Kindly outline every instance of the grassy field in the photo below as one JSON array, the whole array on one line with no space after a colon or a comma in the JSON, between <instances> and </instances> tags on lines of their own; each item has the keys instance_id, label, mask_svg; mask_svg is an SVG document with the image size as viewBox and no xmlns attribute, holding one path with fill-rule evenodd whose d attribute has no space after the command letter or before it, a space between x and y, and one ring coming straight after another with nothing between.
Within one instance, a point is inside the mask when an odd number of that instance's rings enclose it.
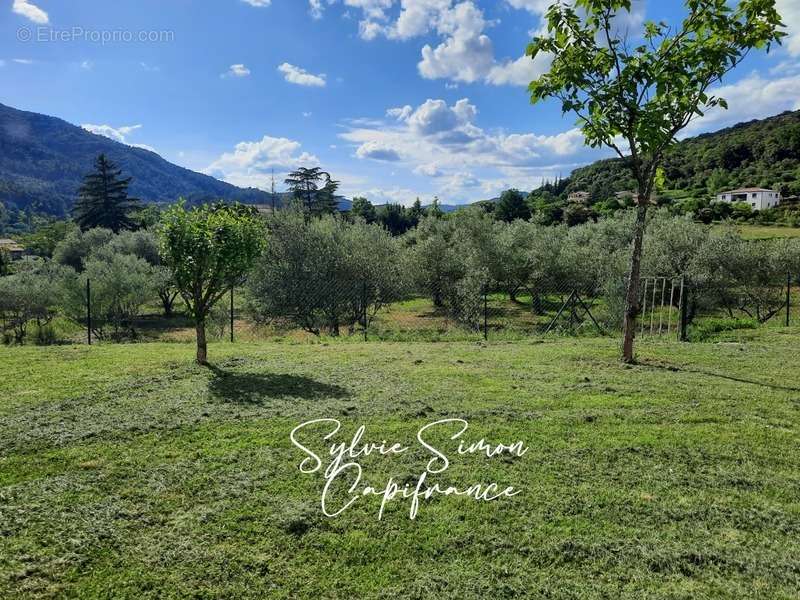
<instances>
[{"instance_id":1,"label":"grassy field","mask_svg":"<svg viewBox=\"0 0 800 600\"><path fill-rule=\"evenodd\" d=\"M485 343L220 343L211 345L212 369L192 365L192 345L178 343L0 348L0 597L151 598L713 598L796 598L800 584L800 329L767 328L734 332L708 343L643 342L640 365L625 368L616 361L616 341L608 338ZM409 502L394 499L379 522L377 498L362 499L337 518L325 518L318 507L324 479L298 472L303 454L289 442L289 433L301 421L324 417L340 419L347 435L366 424L365 441L412 443L419 426L442 418L459 417L471 422L465 438L499 443L523 440L531 449L523 457L454 457L450 470L429 480L458 486L493 481L521 489L520 495L488 503L449 496L423 501L416 521L408 520ZM360 459L366 481L381 487L389 477L413 483L430 457L418 448L396 457Z\"/></svg>"},{"instance_id":2,"label":"grassy field","mask_svg":"<svg viewBox=\"0 0 800 600\"><path fill-rule=\"evenodd\" d=\"M772 226L745 224L739 224L735 226L736 231L745 239L762 239L785 238L793 238L800 237L800 228L776 225ZM711 227L717 229L723 229L729 227L728 225L716 224Z\"/></svg>"}]
</instances>

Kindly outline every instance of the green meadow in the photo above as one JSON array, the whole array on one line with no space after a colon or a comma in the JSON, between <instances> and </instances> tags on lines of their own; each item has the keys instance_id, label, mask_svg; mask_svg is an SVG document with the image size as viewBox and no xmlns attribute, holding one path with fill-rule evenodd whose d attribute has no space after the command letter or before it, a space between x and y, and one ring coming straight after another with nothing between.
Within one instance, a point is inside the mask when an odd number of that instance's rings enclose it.
<instances>
[{"instance_id":1,"label":"green meadow","mask_svg":"<svg viewBox=\"0 0 800 600\"><path fill-rule=\"evenodd\" d=\"M210 346L211 368L196 366L190 343L0 348L0 597L17 598L796 598L800 584L800 329L764 328L723 333L702 343L642 341L639 365L621 366L615 339L532 339L511 342L215 343ZM379 497L360 497L337 518L321 514L322 475L301 473L298 467L305 454L290 442L290 432L302 422L320 418L339 419L343 429L327 443L321 440L326 428L308 429L305 441L321 456L328 443L348 442L361 424L366 428L362 442L399 442L411 449L400 455L359 457L365 483L381 489L389 479L413 487L432 455L414 441L420 427L440 419L461 418L470 424L462 440L494 444L521 441L529 448L523 456L458 454L445 426L430 435L451 460L450 468L427 481L457 487L493 482L519 490L520 494L490 502L440 494L421 501L416 520L409 519L410 500L395 497L378 520ZM329 495L338 506L351 496L341 484Z\"/></svg>"}]
</instances>

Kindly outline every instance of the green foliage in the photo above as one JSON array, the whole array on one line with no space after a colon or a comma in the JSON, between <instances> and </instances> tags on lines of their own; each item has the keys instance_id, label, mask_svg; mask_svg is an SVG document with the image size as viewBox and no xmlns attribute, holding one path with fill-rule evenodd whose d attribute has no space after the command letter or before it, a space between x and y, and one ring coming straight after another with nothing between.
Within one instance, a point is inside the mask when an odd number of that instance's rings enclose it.
<instances>
[{"instance_id":1,"label":"green foliage","mask_svg":"<svg viewBox=\"0 0 800 600\"><path fill-rule=\"evenodd\" d=\"M153 271L153 267L144 260L133 255L113 252L110 248L106 247L96 254L92 254L85 262L83 272L77 277L69 278L66 285L66 293L64 306L66 314L76 322L86 323L87 317L87 280L90 285L90 304L92 316L92 327L94 335L99 338L123 339L136 337L135 320L140 316L143 306L152 300L155 294Z\"/></svg>"},{"instance_id":2,"label":"green foliage","mask_svg":"<svg viewBox=\"0 0 800 600\"><path fill-rule=\"evenodd\" d=\"M35 322L39 334L45 333L45 326L54 318L63 299L64 285L69 276L69 269L51 263L31 262L12 275L0 278L0 314L4 339L19 344L24 343L28 333L29 323ZM44 338L39 342L46 342Z\"/></svg>"},{"instance_id":3,"label":"green foliage","mask_svg":"<svg viewBox=\"0 0 800 600\"><path fill-rule=\"evenodd\" d=\"M251 208L240 205L213 204L187 209L180 203L164 212L161 229L161 255L163 264L170 269L176 286L197 326L198 344L198 362L203 363L207 362L205 334L205 321L213 307L228 290L241 284L263 249L265 242L263 222Z\"/></svg>"},{"instance_id":4,"label":"green foliage","mask_svg":"<svg viewBox=\"0 0 800 600\"><path fill-rule=\"evenodd\" d=\"M780 16L775 9L774 0L742 0L733 9L723 0L690 0L687 4L688 14L679 28L673 30L665 23L646 22L642 44L631 46L622 38L615 22L631 9L631 0L578 0L574 5L557 3L551 6L546 15L548 35L535 38L526 52L534 59L539 53L550 53L554 56L550 71L529 85L533 103L551 97L562 101L562 111L575 113L587 143L593 147L609 146L627 160L641 196L649 199L664 153L692 117L716 106L726 107L725 100L708 94L707 90L738 64L751 49L764 47L782 38ZM626 141L627 150L618 144L619 136Z\"/></svg>"},{"instance_id":5,"label":"green foliage","mask_svg":"<svg viewBox=\"0 0 800 600\"><path fill-rule=\"evenodd\" d=\"M8 275L10 273L11 269L12 260L10 252L4 248L0 248L0 277Z\"/></svg>"},{"instance_id":6,"label":"green foliage","mask_svg":"<svg viewBox=\"0 0 800 600\"><path fill-rule=\"evenodd\" d=\"M311 215L319 216L325 214L334 214L337 210L336 192L340 183L332 179L331 175L318 167L309 168L301 167L289 174L285 181L295 200L300 202L304 210Z\"/></svg>"},{"instance_id":7,"label":"green foliage","mask_svg":"<svg viewBox=\"0 0 800 600\"><path fill-rule=\"evenodd\" d=\"M421 217L425 212L421 207L409 209L400 204L392 203L380 206L377 210L377 217L376 221L394 236L402 235L417 226Z\"/></svg>"},{"instance_id":8,"label":"green foliage","mask_svg":"<svg viewBox=\"0 0 800 600\"><path fill-rule=\"evenodd\" d=\"M750 318L707 318L692 327L689 332L689 341L696 342L701 342L710 340L718 333L728 332L745 329L756 329L759 325L757 320Z\"/></svg>"},{"instance_id":9,"label":"green foliage","mask_svg":"<svg viewBox=\"0 0 800 600\"><path fill-rule=\"evenodd\" d=\"M364 327L383 306L400 298L405 290L403 272L397 259L398 243L380 226L363 222L349 223L344 219L331 216L313 220L305 219L301 214L290 211L282 211L268 220L269 240L266 251L259 260L248 282L250 310L258 322L268 322L281 326L292 324L318 336L324 328L332 335L339 335L342 327L346 327L352 332L357 324Z\"/></svg>"},{"instance_id":10,"label":"green foliage","mask_svg":"<svg viewBox=\"0 0 800 600\"><path fill-rule=\"evenodd\" d=\"M498 201L494 210L494 215L497 220L511 222L519 219L524 220L530 219L531 215L531 211L522 193L515 189L511 189L502 193Z\"/></svg>"},{"instance_id":11,"label":"green foliage","mask_svg":"<svg viewBox=\"0 0 800 600\"><path fill-rule=\"evenodd\" d=\"M95 161L95 171L85 177L73 210L73 215L76 223L84 230L100 227L110 229L116 233L122 230L135 228L136 224L131 214L139 208L139 201L128 197L128 188L132 178L121 179L122 171L102 153Z\"/></svg>"},{"instance_id":12,"label":"green foliage","mask_svg":"<svg viewBox=\"0 0 800 600\"><path fill-rule=\"evenodd\" d=\"M354 197L352 201L352 208L351 206L350 214L354 217L363 219L368 224L376 222L377 214L374 206L368 199L361 197Z\"/></svg>"},{"instance_id":13,"label":"green foliage","mask_svg":"<svg viewBox=\"0 0 800 600\"><path fill-rule=\"evenodd\" d=\"M86 260L91 253L106 245L114 238L114 234L110 229L96 228L84 232L77 228L71 228L63 240L57 243L53 252L53 261L59 264L70 267L77 271L82 271Z\"/></svg>"},{"instance_id":14,"label":"green foliage","mask_svg":"<svg viewBox=\"0 0 800 600\"><path fill-rule=\"evenodd\" d=\"M690 281L693 292L693 300L706 308L717 306L723 308L732 319L737 311L762 323L774 317L785 305L785 289L787 274L800 272L800 240L794 239L770 240L744 240L733 231L727 230L707 237L689 268Z\"/></svg>"},{"instance_id":15,"label":"green foliage","mask_svg":"<svg viewBox=\"0 0 800 600\"><path fill-rule=\"evenodd\" d=\"M56 246L66 238L76 227L73 222L61 220L47 222L37 227L31 232L20 237L21 242L29 252L38 256L49 258L53 256Z\"/></svg>"}]
</instances>

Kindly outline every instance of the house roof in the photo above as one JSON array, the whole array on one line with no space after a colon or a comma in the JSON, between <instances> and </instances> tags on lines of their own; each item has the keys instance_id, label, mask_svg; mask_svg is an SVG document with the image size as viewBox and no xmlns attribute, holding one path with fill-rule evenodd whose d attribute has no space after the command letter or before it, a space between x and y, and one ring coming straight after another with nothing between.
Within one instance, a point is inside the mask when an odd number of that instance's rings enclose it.
<instances>
[{"instance_id":1,"label":"house roof","mask_svg":"<svg viewBox=\"0 0 800 600\"><path fill-rule=\"evenodd\" d=\"M775 192L777 191L772 189L758 188L743 188L739 189L731 190L721 192L721 194L741 193L760 192Z\"/></svg>"},{"instance_id":2,"label":"house roof","mask_svg":"<svg viewBox=\"0 0 800 600\"><path fill-rule=\"evenodd\" d=\"M0 248L3 248L14 251L21 251L25 248L15 241L10 239L0 239Z\"/></svg>"}]
</instances>

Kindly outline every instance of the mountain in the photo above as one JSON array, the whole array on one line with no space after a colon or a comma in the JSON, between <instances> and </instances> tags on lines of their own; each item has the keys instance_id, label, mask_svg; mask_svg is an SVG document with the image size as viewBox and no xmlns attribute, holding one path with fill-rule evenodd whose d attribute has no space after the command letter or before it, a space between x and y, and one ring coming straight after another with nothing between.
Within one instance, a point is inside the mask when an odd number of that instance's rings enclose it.
<instances>
[{"instance_id":1,"label":"mountain","mask_svg":"<svg viewBox=\"0 0 800 600\"><path fill-rule=\"evenodd\" d=\"M154 152L129 146L90 132L57 118L19 110L0 104L0 203L22 209L33 207L36 211L62 216L68 213L84 176L92 170L94 159L103 152L123 170L124 175L134 178L130 187L131 196L150 202L173 202L180 196L195 202L216 199L233 200L249 203L271 204L271 194L252 188L243 189L202 174L169 163Z\"/></svg>"},{"instance_id":2,"label":"mountain","mask_svg":"<svg viewBox=\"0 0 800 600\"><path fill-rule=\"evenodd\" d=\"M762 187L780 190L785 197L800 195L800 111L792 111L767 118L738 124L732 127L682 140L671 148L665 158L664 170L666 195L676 197L706 198L726 189L745 187ZM612 159L598 162L575 170L558 191L566 194L576 191L588 191L594 203L612 197L615 192L634 189L634 183L622 159Z\"/></svg>"}]
</instances>

